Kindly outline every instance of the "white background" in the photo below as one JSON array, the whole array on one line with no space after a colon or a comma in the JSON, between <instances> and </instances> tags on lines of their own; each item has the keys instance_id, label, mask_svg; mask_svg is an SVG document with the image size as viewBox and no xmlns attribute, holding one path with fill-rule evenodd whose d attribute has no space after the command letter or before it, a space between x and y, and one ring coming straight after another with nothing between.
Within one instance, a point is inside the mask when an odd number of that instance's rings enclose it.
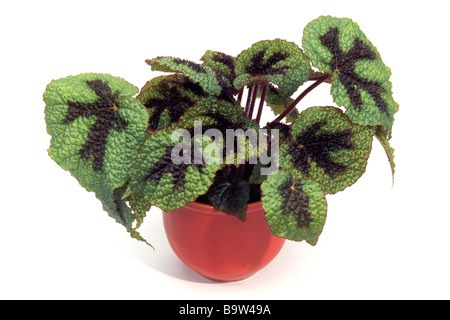
<instances>
[{"instance_id":1,"label":"white background","mask_svg":"<svg viewBox=\"0 0 450 320\"><path fill-rule=\"evenodd\" d=\"M444 1L256 1L80 1L2 1L0 5L1 174L0 179L0 299L11 299L449 299L450 277L449 141L449 23ZM400 105L391 142L396 149L396 184L391 188L390 168L383 150L375 140L366 174L354 185L343 192L328 198L328 219L317 246L289 242L271 264L255 276L243 282L219 284L201 278L185 267L172 252L165 237L159 209L152 209L140 231L155 247L156 251L133 239L103 211L94 195L85 191L69 174L58 167L47 155L50 138L45 129L42 95L47 84L53 79L86 72L108 73L123 77L139 87L155 75L143 60L161 55L171 55L197 61L208 48L236 55L258 40L281 38L301 44L302 30L309 21L325 14L352 18L378 49L385 63L391 68L394 97ZM326 84L304 99L299 107L332 104Z\"/></svg>"}]
</instances>

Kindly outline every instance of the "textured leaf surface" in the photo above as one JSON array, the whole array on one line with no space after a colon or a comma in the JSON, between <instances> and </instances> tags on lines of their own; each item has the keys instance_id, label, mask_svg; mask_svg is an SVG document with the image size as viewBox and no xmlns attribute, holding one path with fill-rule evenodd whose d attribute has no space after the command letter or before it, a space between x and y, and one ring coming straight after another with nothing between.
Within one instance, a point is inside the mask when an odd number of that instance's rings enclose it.
<instances>
[{"instance_id":1,"label":"textured leaf surface","mask_svg":"<svg viewBox=\"0 0 450 320\"><path fill-rule=\"evenodd\" d=\"M205 150L213 142L201 136L207 130L213 128L219 128L223 129L236 122L239 114L237 107L224 101L219 101L215 98L207 98L201 100L182 115L179 121L166 128L149 135L139 155L129 188L132 207L141 212L145 212L152 204L166 211L171 211L188 204L200 195L205 193L213 181L215 172L222 167L223 158L221 163L211 163L203 158L209 156ZM172 162L172 152L175 147L179 148L181 143L186 143L181 145L183 147L177 155L186 156L186 161L179 163ZM187 135L186 140L177 138L172 139L172 134L179 129L183 129ZM201 127L196 127L197 121L201 122Z\"/></svg>"},{"instance_id":2,"label":"textured leaf surface","mask_svg":"<svg viewBox=\"0 0 450 320\"><path fill-rule=\"evenodd\" d=\"M204 64L210 67L215 71L225 75L231 80L234 80L235 76L235 70L236 58L221 52L215 51L207 50L201 60L204 61Z\"/></svg>"},{"instance_id":3,"label":"textured leaf surface","mask_svg":"<svg viewBox=\"0 0 450 320\"><path fill-rule=\"evenodd\" d=\"M378 127L375 135L384 149L388 159L391 169L393 182L394 182L395 168L394 155L394 151L395 151L390 144L388 135L385 130L381 127Z\"/></svg>"},{"instance_id":4,"label":"textured leaf surface","mask_svg":"<svg viewBox=\"0 0 450 320\"><path fill-rule=\"evenodd\" d=\"M215 51L207 50L205 54L201 59L204 63L204 65L208 66L217 74L217 78L222 89L220 96L223 99L230 102L234 101L233 95L238 92L233 85L234 81L236 77L235 68L236 62L236 58L221 52Z\"/></svg>"},{"instance_id":5,"label":"textured leaf surface","mask_svg":"<svg viewBox=\"0 0 450 320\"><path fill-rule=\"evenodd\" d=\"M356 23L346 18L336 18L328 16L322 16L308 24L304 30L303 41L303 48L314 66L325 72L333 73L331 91L334 101L340 106L346 107L346 112L354 122L364 125L382 125L389 133L392 129L394 115L398 109L398 105L392 98L392 85L389 80L391 73L390 69L383 63L377 50L367 38Z\"/></svg>"},{"instance_id":6,"label":"textured leaf surface","mask_svg":"<svg viewBox=\"0 0 450 320\"><path fill-rule=\"evenodd\" d=\"M203 90L199 85L192 82L187 78L179 74L173 74L173 75L157 77L147 82L141 91L137 98L147 109L150 115L148 129L153 131L164 128L179 120L182 115L199 100L206 95Z\"/></svg>"},{"instance_id":7,"label":"textured leaf surface","mask_svg":"<svg viewBox=\"0 0 450 320\"><path fill-rule=\"evenodd\" d=\"M201 100L182 117L179 122L173 125L173 128L194 128L195 121L201 121L202 129L203 134L210 129L217 129L222 133L223 139L223 144L225 149L223 152L224 158L224 162L238 164L257 156L259 152L263 152L263 150L258 150L258 144L253 144L249 137L249 133L248 129L252 129L257 138L259 132L259 125L254 121L248 118L243 115L243 109L238 105L212 98L207 98ZM234 138L234 142L227 139L227 130L235 134L230 138ZM234 145L234 147L226 148L228 144Z\"/></svg>"},{"instance_id":8,"label":"textured leaf surface","mask_svg":"<svg viewBox=\"0 0 450 320\"><path fill-rule=\"evenodd\" d=\"M283 104L279 104L267 103L267 105L273 112L275 116L277 116L284 112L289 106L290 103L292 103L293 99L290 99L289 103ZM297 108L295 108L286 116L285 120L288 124L289 123L293 122L295 118L299 115L299 112Z\"/></svg>"},{"instance_id":9,"label":"textured leaf surface","mask_svg":"<svg viewBox=\"0 0 450 320\"><path fill-rule=\"evenodd\" d=\"M332 107L314 107L304 110L293 123L291 129L291 141L280 146L280 166L287 169L297 177L303 177L318 182L326 193L335 193L342 190L356 182L365 171L368 158L371 151L373 136L375 132L374 128L355 124L339 109Z\"/></svg>"},{"instance_id":10,"label":"textured leaf surface","mask_svg":"<svg viewBox=\"0 0 450 320\"><path fill-rule=\"evenodd\" d=\"M197 163L193 157L195 151L196 141L199 142L200 148L196 151L201 152L207 145L200 140L195 138L191 140L188 148L191 164L181 162L177 164L172 160L172 151L175 146L179 144L179 140L172 140L172 130L163 129L151 135L144 145L137 160L136 167L131 179L129 187L133 193L145 198L141 201L148 202L149 206L154 205L166 211L171 211L188 204L196 199L198 195L204 194L212 183L216 171L221 168L221 164L209 164L202 160Z\"/></svg>"},{"instance_id":11,"label":"textured leaf surface","mask_svg":"<svg viewBox=\"0 0 450 320\"><path fill-rule=\"evenodd\" d=\"M312 245L316 244L325 224L327 209L327 203L323 192L319 184L311 180L299 179L294 179L290 173L281 169L275 174L268 176L267 180L261 185L262 193L262 205L266 216L266 220L275 236L297 241L305 240Z\"/></svg>"},{"instance_id":12,"label":"textured leaf surface","mask_svg":"<svg viewBox=\"0 0 450 320\"><path fill-rule=\"evenodd\" d=\"M194 62L182 59L171 57L158 57L146 61L154 71L173 72L181 73L195 83L199 84L207 94L215 96L221 96L224 85L221 81L226 81L212 69L210 66L198 64Z\"/></svg>"},{"instance_id":13,"label":"textured leaf surface","mask_svg":"<svg viewBox=\"0 0 450 320\"><path fill-rule=\"evenodd\" d=\"M241 107L215 98L207 98L201 100L187 111L177 122L166 128L152 133L144 144L137 161L127 193L135 194L139 200L134 200L132 206L138 207L155 205L166 211L171 211L188 204L199 196L205 193L213 182L215 172L221 168L228 158L226 147L226 129L245 129L255 125L252 120L243 117ZM242 156L247 157L256 153L258 149L252 149L249 143L242 144L234 146L246 147ZM183 129L187 137L172 139L172 134L179 129ZM184 161L176 164L172 159L172 153L183 157ZM236 160L241 159L237 155L239 150L231 149L232 159ZM217 129L215 132L220 134L222 139L217 138L214 134L211 134L211 129ZM237 135L237 140L241 139L242 135ZM214 140L209 138L214 136Z\"/></svg>"},{"instance_id":14,"label":"textured leaf surface","mask_svg":"<svg viewBox=\"0 0 450 320\"><path fill-rule=\"evenodd\" d=\"M136 87L122 79L105 74L82 74L53 81L48 85L44 94L45 110L45 117L48 133L52 136L49 151L49 156L64 169L68 171L89 191L95 192L97 197L102 201L104 209L114 218L130 231L133 218L129 209L121 198L122 188L129 178L139 148L143 141L148 119L148 113L138 100L131 97L139 91Z\"/></svg>"},{"instance_id":15,"label":"textured leaf surface","mask_svg":"<svg viewBox=\"0 0 450 320\"><path fill-rule=\"evenodd\" d=\"M225 130L233 127L242 113L242 108L238 106L225 101L217 100L219 99L211 97L202 99L194 106L187 111L180 119L178 122L173 124L172 128L180 128L189 129L194 128L195 121L200 121L202 125L202 129L206 130L211 128L215 128L221 131L225 131Z\"/></svg>"},{"instance_id":16,"label":"textured leaf surface","mask_svg":"<svg viewBox=\"0 0 450 320\"><path fill-rule=\"evenodd\" d=\"M293 94L298 88L302 84L307 81L310 73L310 65L308 59L300 48L294 43L279 39L268 40L257 42L238 56L236 64L236 78L234 82L235 87L239 89L255 81L267 81L277 86L280 94L287 97Z\"/></svg>"},{"instance_id":17,"label":"textured leaf surface","mask_svg":"<svg viewBox=\"0 0 450 320\"><path fill-rule=\"evenodd\" d=\"M108 214L111 217L117 221L115 222L122 224L126 228L128 232L132 233L132 224L135 218L127 204L126 201L122 200L121 198L123 194L123 188L117 188L112 191L108 185L104 187L100 187L95 190L95 194L97 198L101 201L103 208Z\"/></svg>"},{"instance_id":18,"label":"textured leaf surface","mask_svg":"<svg viewBox=\"0 0 450 320\"><path fill-rule=\"evenodd\" d=\"M267 90L265 100L268 104L280 105L284 105L289 104L295 100L290 97L290 96L285 97L287 96L282 95L276 87L271 84L269 84L267 88Z\"/></svg>"},{"instance_id":19,"label":"textured leaf surface","mask_svg":"<svg viewBox=\"0 0 450 320\"><path fill-rule=\"evenodd\" d=\"M288 142L292 139L290 133L291 129L290 125L283 123L277 122L279 123L269 123L263 128L268 130L267 132L269 137L273 137L272 130L278 130L279 145L286 142Z\"/></svg>"},{"instance_id":20,"label":"textured leaf surface","mask_svg":"<svg viewBox=\"0 0 450 320\"><path fill-rule=\"evenodd\" d=\"M215 209L237 217L242 221L245 221L247 207L250 196L250 188L248 182L244 181L231 181L216 179L207 194L209 200Z\"/></svg>"}]
</instances>

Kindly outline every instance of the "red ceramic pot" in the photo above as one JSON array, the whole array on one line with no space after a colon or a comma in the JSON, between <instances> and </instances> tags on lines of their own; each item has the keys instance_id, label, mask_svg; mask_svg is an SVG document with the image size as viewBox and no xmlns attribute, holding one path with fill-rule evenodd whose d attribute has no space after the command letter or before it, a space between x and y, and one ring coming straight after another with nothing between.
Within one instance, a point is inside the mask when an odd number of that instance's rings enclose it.
<instances>
[{"instance_id":1,"label":"red ceramic pot","mask_svg":"<svg viewBox=\"0 0 450 320\"><path fill-rule=\"evenodd\" d=\"M241 280L250 277L267 265L279 253L286 240L273 236L265 220L265 216L260 202L249 204L246 216L246 222L242 222L237 218L215 210L212 206L196 202L192 203L175 211L163 213L163 220L166 233L169 242L176 255L189 267L201 275L212 280L225 282Z\"/></svg>"}]
</instances>

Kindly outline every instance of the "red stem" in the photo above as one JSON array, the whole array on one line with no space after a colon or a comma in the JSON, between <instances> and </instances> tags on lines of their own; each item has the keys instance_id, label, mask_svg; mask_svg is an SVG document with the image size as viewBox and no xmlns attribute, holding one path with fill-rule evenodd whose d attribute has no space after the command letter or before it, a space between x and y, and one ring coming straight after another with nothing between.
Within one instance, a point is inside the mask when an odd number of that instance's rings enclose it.
<instances>
[{"instance_id":1,"label":"red stem","mask_svg":"<svg viewBox=\"0 0 450 320\"><path fill-rule=\"evenodd\" d=\"M248 114L251 102L253 90L253 85L251 85L248 87L247 100L246 105L244 110L244 114L247 116Z\"/></svg>"},{"instance_id":2,"label":"red stem","mask_svg":"<svg viewBox=\"0 0 450 320\"><path fill-rule=\"evenodd\" d=\"M302 92L278 117L270 123L277 123L279 122L287 116L295 107L305 96L318 86L332 76L332 74L331 73L320 77L315 80L315 82Z\"/></svg>"},{"instance_id":3,"label":"red stem","mask_svg":"<svg viewBox=\"0 0 450 320\"><path fill-rule=\"evenodd\" d=\"M260 102L257 114L256 121L259 125L261 117L264 103L267 90L268 86L268 82L264 83L260 99Z\"/></svg>"},{"instance_id":4,"label":"red stem","mask_svg":"<svg viewBox=\"0 0 450 320\"><path fill-rule=\"evenodd\" d=\"M238 91L237 102L240 106L241 104L241 103L243 95L244 87L243 87Z\"/></svg>"},{"instance_id":5,"label":"red stem","mask_svg":"<svg viewBox=\"0 0 450 320\"><path fill-rule=\"evenodd\" d=\"M257 82L256 82L251 86L253 87L252 98L252 99L249 111L247 115L248 118L251 119L252 119L253 112L256 101L258 91L259 87L259 83Z\"/></svg>"}]
</instances>

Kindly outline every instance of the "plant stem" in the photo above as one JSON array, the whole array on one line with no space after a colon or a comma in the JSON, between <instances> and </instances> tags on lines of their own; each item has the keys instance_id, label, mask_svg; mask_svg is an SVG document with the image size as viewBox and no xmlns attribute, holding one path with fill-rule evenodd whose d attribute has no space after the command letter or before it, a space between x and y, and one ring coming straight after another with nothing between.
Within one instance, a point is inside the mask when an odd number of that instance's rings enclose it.
<instances>
[{"instance_id":1,"label":"plant stem","mask_svg":"<svg viewBox=\"0 0 450 320\"><path fill-rule=\"evenodd\" d=\"M311 72L308 81L314 81L323 76L327 75L328 73L320 71L313 71L315 72Z\"/></svg>"},{"instance_id":2,"label":"plant stem","mask_svg":"<svg viewBox=\"0 0 450 320\"><path fill-rule=\"evenodd\" d=\"M252 97L253 89L253 84L249 86L248 87L248 91L247 100L244 112L244 113L247 117L249 111Z\"/></svg>"},{"instance_id":3,"label":"plant stem","mask_svg":"<svg viewBox=\"0 0 450 320\"><path fill-rule=\"evenodd\" d=\"M268 86L268 82L265 82L263 85L262 91L260 99L260 102L257 114L256 121L259 125L261 117L262 113L263 106L265 101L265 98Z\"/></svg>"},{"instance_id":4,"label":"plant stem","mask_svg":"<svg viewBox=\"0 0 450 320\"><path fill-rule=\"evenodd\" d=\"M244 87L243 87L239 90L237 98L237 102L240 106L241 104L241 103L243 95Z\"/></svg>"},{"instance_id":5,"label":"plant stem","mask_svg":"<svg viewBox=\"0 0 450 320\"><path fill-rule=\"evenodd\" d=\"M279 122L287 116L295 107L305 96L318 86L332 76L332 73L328 74L326 74L316 79L314 83L304 90L280 115L274 120L270 123L277 123Z\"/></svg>"},{"instance_id":6,"label":"plant stem","mask_svg":"<svg viewBox=\"0 0 450 320\"><path fill-rule=\"evenodd\" d=\"M259 88L259 83L257 82L256 81L253 85L252 99L249 111L247 115L248 118L251 119L252 119L254 108L256 101L257 95Z\"/></svg>"}]
</instances>

